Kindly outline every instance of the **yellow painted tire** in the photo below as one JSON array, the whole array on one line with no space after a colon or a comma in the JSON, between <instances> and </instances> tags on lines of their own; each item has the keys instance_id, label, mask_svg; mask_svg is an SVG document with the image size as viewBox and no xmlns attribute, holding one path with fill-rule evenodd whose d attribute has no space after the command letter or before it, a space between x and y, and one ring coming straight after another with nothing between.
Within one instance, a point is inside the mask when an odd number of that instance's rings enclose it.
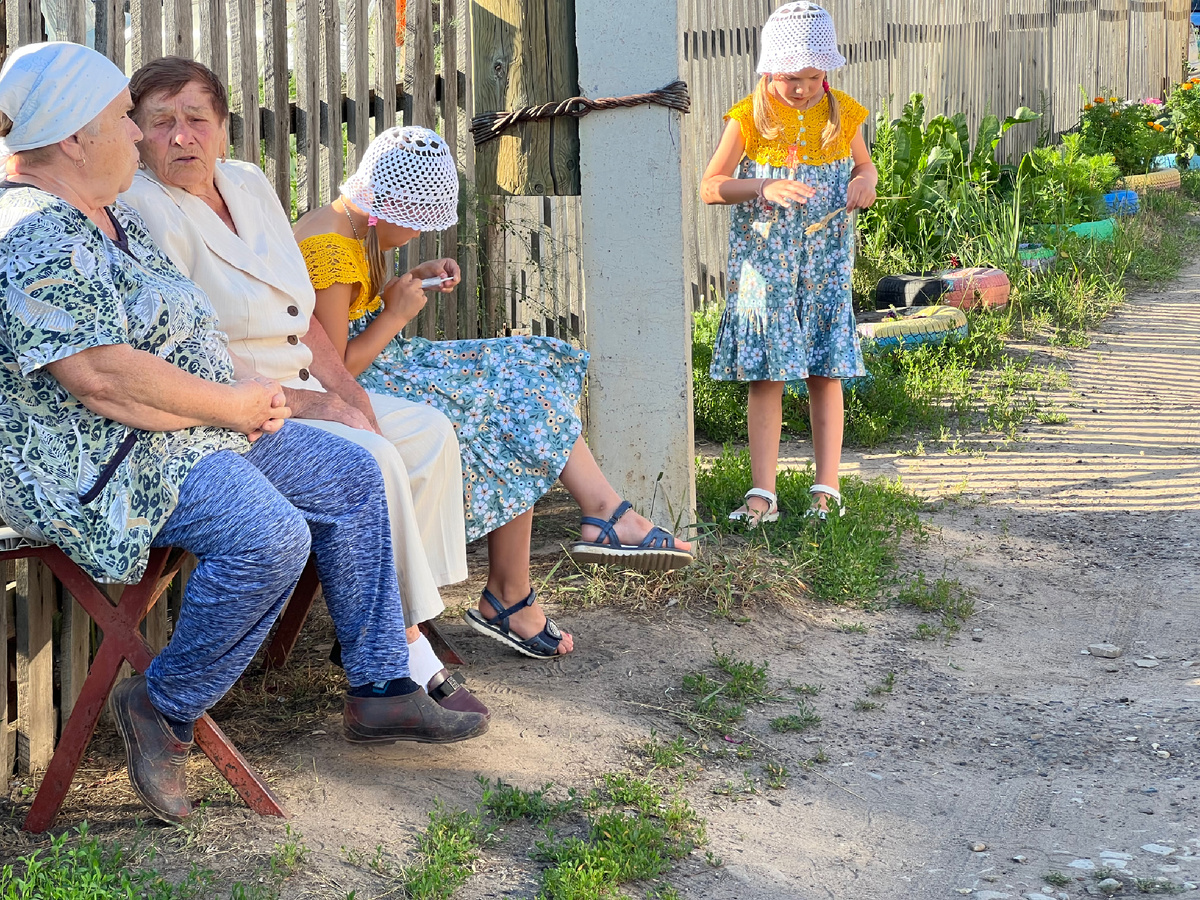
<instances>
[{"instance_id":1,"label":"yellow painted tire","mask_svg":"<svg viewBox=\"0 0 1200 900\"><path fill-rule=\"evenodd\" d=\"M953 337L966 337L968 329L967 317L961 309L950 306L933 306L917 307L903 313L897 318L876 322L860 323L856 329L861 338L873 341L878 347L914 346L925 343L940 343Z\"/></svg>"},{"instance_id":2,"label":"yellow painted tire","mask_svg":"<svg viewBox=\"0 0 1200 900\"><path fill-rule=\"evenodd\" d=\"M1125 189L1142 191L1149 190L1178 190L1181 186L1181 178L1179 170L1175 168L1171 168L1160 171L1137 175L1126 176L1121 182L1121 187Z\"/></svg>"}]
</instances>

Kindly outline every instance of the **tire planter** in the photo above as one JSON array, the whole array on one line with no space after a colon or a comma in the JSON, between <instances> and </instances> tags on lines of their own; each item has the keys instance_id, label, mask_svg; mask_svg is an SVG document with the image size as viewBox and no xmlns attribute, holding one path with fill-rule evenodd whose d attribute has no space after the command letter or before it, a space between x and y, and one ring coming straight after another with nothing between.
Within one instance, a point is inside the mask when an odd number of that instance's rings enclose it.
<instances>
[{"instance_id":1,"label":"tire planter","mask_svg":"<svg viewBox=\"0 0 1200 900\"><path fill-rule=\"evenodd\" d=\"M1039 244L1021 244L1018 249L1018 255L1022 266L1028 270L1037 273L1053 270L1058 256L1053 248L1043 246Z\"/></svg>"},{"instance_id":2,"label":"tire planter","mask_svg":"<svg viewBox=\"0 0 1200 900\"><path fill-rule=\"evenodd\" d=\"M1130 190L1178 190L1181 186L1181 177L1178 168L1172 168L1161 171L1151 172L1146 174L1126 176L1120 183L1120 187Z\"/></svg>"},{"instance_id":3,"label":"tire planter","mask_svg":"<svg viewBox=\"0 0 1200 900\"><path fill-rule=\"evenodd\" d=\"M1099 241L1112 241L1115 233L1115 219L1109 218L1103 220L1079 223L1075 225L1069 226L1067 230L1079 236Z\"/></svg>"},{"instance_id":4,"label":"tire planter","mask_svg":"<svg viewBox=\"0 0 1200 900\"><path fill-rule=\"evenodd\" d=\"M953 337L966 337L968 329L966 314L960 309L952 306L937 305L922 307L903 313L899 317L878 322L861 323L856 328L861 338L872 341L880 348L906 346L915 346L928 343L939 344Z\"/></svg>"},{"instance_id":5,"label":"tire planter","mask_svg":"<svg viewBox=\"0 0 1200 900\"><path fill-rule=\"evenodd\" d=\"M876 290L876 310L883 310L893 308L900 309L934 305L947 292L948 286L940 274L930 275L905 274L884 277L878 284Z\"/></svg>"},{"instance_id":6,"label":"tire planter","mask_svg":"<svg viewBox=\"0 0 1200 900\"><path fill-rule=\"evenodd\" d=\"M941 304L966 310L978 308L1004 308L1008 303L1011 289L1010 280L1004 270L993 268L976 267L960 269L948 270L941 274L949 289L940 299Z\"/></svg>"},{"instance_id":7,"label":"tire planter","mask_svg":"<svg viewBox=\"0 0 1200 900\"><path fill-rule=\"evenodd\" d=\"M1134 190L1119 190L1103 195L1108 213L1116 215L1132 215L1137 213L1140 207L1138 195Z\"/></svg>"}]
</instances>

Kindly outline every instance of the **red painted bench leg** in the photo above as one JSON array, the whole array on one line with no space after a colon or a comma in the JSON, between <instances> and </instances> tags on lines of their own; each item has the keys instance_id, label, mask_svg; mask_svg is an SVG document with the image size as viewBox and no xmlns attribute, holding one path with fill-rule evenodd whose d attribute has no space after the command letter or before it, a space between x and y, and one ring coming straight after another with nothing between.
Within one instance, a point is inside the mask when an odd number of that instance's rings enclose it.
<instances>
[{"instance_id":1,"label":"red painted bench leg","mask_svg":"<svg viewBox=\"0 0 1200 900\"><path fill-rule=\"evenodd\" d=\"M255 813L264 816L289 818L280 801L207 713L195 726L195 739L197 744L221 774Z\"/></svg>"},{"instance_id":2,"label":"red painted bench leg","mask_svg":"<svg viewBox=\"0 0 1200 900\"><path fill-rule=\"evenodd\" d=\"M314 601L319 582L314 558L310 556L294 591L285 608L275 632L267 648L265 668L274 669L283 667L295 646L304 623Z\"/></svg>"}]
</instances>

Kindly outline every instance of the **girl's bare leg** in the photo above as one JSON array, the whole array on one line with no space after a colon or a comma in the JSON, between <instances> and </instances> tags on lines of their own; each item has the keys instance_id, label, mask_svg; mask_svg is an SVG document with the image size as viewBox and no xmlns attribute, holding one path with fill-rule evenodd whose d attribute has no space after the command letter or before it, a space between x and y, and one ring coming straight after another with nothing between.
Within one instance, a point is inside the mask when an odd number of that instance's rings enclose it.
<instances>
[{"instance_id":1,"label":"girl's bare leg","mask_svg":"<svg viewBox=\"0 0 1200 900\"><path fill-rule=\"evenodd\" d=\"M841 380L814 376L807 380L810 402L810 417L812 426L815 469L815 483L826 485L837 489L839 484L839 471L844 429L844 411L842 385ZM822 509L827 509L829 497L823 493L816 496L816 505Z\"/></svg>"},{"instance_id":2,"label":"girl's bare leg","mask_svg":"<svg viewBox=\"0 0 1200 900\"><path fill-rule=\"evenodd\" d=\"M748 431L753 487L775 493L779 447L782 425L782 398L785 382L767 381L750 382L748 408ZM751 499L740 509L761 514L767 512L769 505L766 500L756 497Z\"/></svg>"},{"instance_id":3,"label":"girl's bare leg","mask_svg":"<svg viewBox=\"0 0 1200 900\"><path fill-rule=\"evenodd\" d=\"M622 499L605 478L589 448L581 437L576 441L569 458L560 476L560 480L580 506L582 515L606 520L615 512ZM619 519L615 527L620 542L627 545L638 545L655 525L631 509ZM582 525L580 538L585 541L596 541L599 537L599 527L591 525ZM681 550L690 551L691 544L676 537L676 546Z\"/></svg>"},{"instance_id":4,"label":"girl's bare leg","mask_svg":"<svg viewBox=\"0 0 1200 900\"><path fill-rule=\"evenodd\" d=\"M521 601L530 593L531 583L529 569L533 512L529 510L488 534L489 566L487 589L507 608ZM512 614L508 620L513 631L522 638L532 638L545 627L546 615L540 604L540 602ZM477 607L486 620L494 618L497 611L486 601L481 598ZM571 634L564 632L558 650L559 654L566 654L574 648Z\"/></svg>"}]
</instances>

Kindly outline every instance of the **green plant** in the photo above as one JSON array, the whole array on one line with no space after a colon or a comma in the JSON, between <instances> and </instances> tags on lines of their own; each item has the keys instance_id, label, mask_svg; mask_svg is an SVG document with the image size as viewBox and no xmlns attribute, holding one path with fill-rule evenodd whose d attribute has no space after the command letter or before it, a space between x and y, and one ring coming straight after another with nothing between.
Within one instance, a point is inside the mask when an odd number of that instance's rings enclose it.
<instances>
[{"instance_id":1,"label":"green plant","mask_svg":"<svg viewBox=\"0 0 1200 900\"><path fill-rule=\"evenodd\" d=\"M1055 887L1066 887L1072 883L1072 879L1068 876L1056 870L1053 870L1043 874L1042 879L1045 883Z\"/></svg>"},{"instance_id":2,"label":"green plant","mask_svg":"<svg viewBox=\"0 0 1200 900\"><path fill-rule=\"evenodd\" d=\"M696 747L685 740L682 736L677 736L674 740L666 742L660 740L656 733L652 731L650 739L639 747L639 751L649 760L654 768L669 769L681 767L689 756L693 757L699 754Z\"/></svg>"},{"instance_id":3,"label":"green plant","mask_svg":"<svg viewBox=\"0 0 1200 900\"><path fill-rule=\"evenodd\" d=\"M1174 140L1174 151L1185 159L1195 156L1200 145L1200 86L1200 77L1194 76L1186 81L1176 85L1167 98L1166 105L1171 121L1171 130Z\"/></svg>"},{"instance_id":4,"label":"green plant","mask_svg":"<svg viewBox=\"0 0 1200 900\"><path fill-rule=\"evenodd\" d=\"M790 689L795 693L807 696L817 696L823 690L823 686L817 684L805 683L797 685L789 685Z\"/></svg>"},{"instance_id":5,"label":"green plant","mask_svg":"<svg viewBox=\"0 0 1200 900\"><path fill-rule=\"evenodd\" d=\"M948 635L956 633L962 623L974 614L975 608L969 592L959 581L939 578L929 584L923 572L918 572L896 595L896 603L912 606L923 612L931 612L940 614L940 631L922 633L922 628L918 625L918 637L932 637L944 632Z\"/></svg>"},{"instance_id":6,"label":"green plant","mask_svg":"<svg viewBox=\"0 0 1200 900\"><path fill-rule=\"evenodd\" d=\"M797 713L771 719L770 726L773 731L780 733L799 733L820 725L821 717L809 706L801 701Z\"/></svg>"},{"instance_id":7,"label":"green plant","mask_svg":"<svg viewBox=\"0 0 1200 900\"><path fill-rule=\"evenodd\" d=\"M852 708L857 711L871 711L881 709L881 704L864 699L857 699Z\"/></svg>"},{"instance_id":8,"label":"green plant","mask_svg":"<svg viewBox=\"0 0 1200 900\"><path fill-rule=\"evenodd\" d=\"M868 688L867 693L870 696L879 696L883 694L893 692L896 680L896 673L890 670L881 682Z\"/></svg>"},{"instance_id":9,"label":"green plant","mask_svg":"<svg viewBox=\"0 0 1200 900\"><path fill-rule=\"evenodd\" d=\"M566 801L550 802L545 797L552 785L547 784L536 790L526 791L497 779L494 783L482 775L478 779L482 789L481 804L495 819L505 822L521 818L546 821L564 814L578 804L574 792L570 792Z\"/></svg>"},{"instance_id":10,"label":"green plant","mask_svg":"<svg viewBox=\"0 0 1200 900\"><path fill-rule=\"evenodd\" d=\"M1171 151L1175 137L1167 130L1170 121L1161 105L1123 100L1119 97L1101 95L1084 104L1080 122L1081 145L1085 153L1092 155L1111 153L1123 175L1148 173L1156 157Z\"/></svg>"},{"instance_id":11,"label":"green plant","mask_svg":"<svg viewBox=\"0 0 1200 900\"><path fill-rule=\"evenodd\" d=\"M416 861L404 868L401 877L406 895L413 900L448 900L471 875L470 865L478 856L478 849L483 826L480 817L463 811L448 813L439 802L431 813L429 826L417 838Z\"/></svg>"},{"instance_id":12,"label":"green plant","mask_svg":"<svg viewBox=\"0 0 1200 900\"><path fill-rule=\"evenodd\" d=\"M1060 146L1035 148L1023 158L1020 164L1020 175L1024 179L1022 195L1024 220L1034 223L1066 225L1107 217L1103 194L1110 190L1121 174L1111 153L1088 154L1084 152L1084 137L1080 134L1066 134Z\"/></svg>"}]
</instances>

